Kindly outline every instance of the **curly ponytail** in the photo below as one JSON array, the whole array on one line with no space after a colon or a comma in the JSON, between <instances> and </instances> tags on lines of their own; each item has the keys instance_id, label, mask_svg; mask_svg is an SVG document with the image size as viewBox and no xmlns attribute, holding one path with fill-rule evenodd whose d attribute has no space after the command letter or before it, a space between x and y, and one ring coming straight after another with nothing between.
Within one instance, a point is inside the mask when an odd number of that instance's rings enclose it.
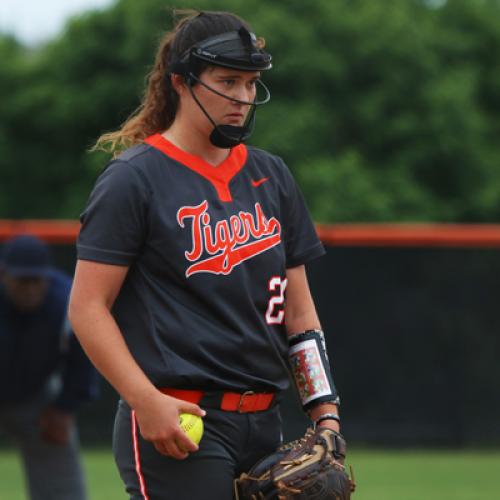
<instances>
[{"instance_id":1,"label":"curly ponytail","mask_svg":"<svg viewBox=\"0 0 500 500\"><path fill-rule=\"evenodd\" d=\"M174 12L174 17L182 16L172 31L166 33L160 43L156 56L153 68L147 78L147 84L141 104L123 124L119 130L102 134L98 139L92 150L103 150L117 155L123 150L141 142L150 135L167 130L173 122L177 112L179 97L167 76L169 65L177 59L198 42L212 36L238 29L243 26L250 30L249 25L236 15L226 12L220 12L183 10Z\"/></svg>"}]
</instances>

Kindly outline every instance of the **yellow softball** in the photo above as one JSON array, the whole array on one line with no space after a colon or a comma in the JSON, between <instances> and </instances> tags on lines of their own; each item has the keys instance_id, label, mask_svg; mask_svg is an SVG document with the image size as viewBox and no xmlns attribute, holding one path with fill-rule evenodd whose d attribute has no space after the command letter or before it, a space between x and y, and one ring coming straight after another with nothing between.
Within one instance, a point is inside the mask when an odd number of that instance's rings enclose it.
<instances>
[{"instance_id":1,"label":"yellow softball","mask_svg":"<svg viewBox=\"0 0 500 500\"><path fill-rule=\"evenodd\" d=\"M203 422L202 418L196 415L191 414L187 413L181 413L179 416L179 424L180 426L186 434L194 443L199 444L203 434Z\"/></svg>"}]
</instances>

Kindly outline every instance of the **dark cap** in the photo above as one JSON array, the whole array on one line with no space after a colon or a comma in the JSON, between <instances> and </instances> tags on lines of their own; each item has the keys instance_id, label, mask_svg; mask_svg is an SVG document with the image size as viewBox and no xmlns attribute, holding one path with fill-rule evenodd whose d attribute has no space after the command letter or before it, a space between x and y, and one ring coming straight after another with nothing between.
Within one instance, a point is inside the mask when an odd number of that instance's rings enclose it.
<instances>
[{"instance_id":1,"label":"dark cap","mask_svg":"<svg viewBox=\"0 0 500 500\"><path fill-rule=\"evenodd\" d=\"M23 235L14 238L6 242L3 251L2 267L6 274L16 277L44 277L48 275L51 269L50 262L50 254L48 246L36 237L29 235Z\"/></svg>"}]
</instances>

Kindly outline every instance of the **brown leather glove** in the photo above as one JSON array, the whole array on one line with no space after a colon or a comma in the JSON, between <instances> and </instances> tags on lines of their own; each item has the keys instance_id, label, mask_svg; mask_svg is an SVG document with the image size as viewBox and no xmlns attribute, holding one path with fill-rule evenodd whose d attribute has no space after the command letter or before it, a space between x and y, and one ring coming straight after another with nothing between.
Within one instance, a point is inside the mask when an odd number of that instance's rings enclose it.
<instances>
[{"instance_id":1,"label":"brown leather glove","mask_svg":"<svg viewBox=\"0 0 500 500\"><path fill-rule=\"evenodd\" d=\"M354 482L345 471L344 462L346 450L346 444L341 434L324 427L319 427L314 430L308 429L304 437L299 440L284 445L273 454L260 461L247 473L242 474L235 482L235 495L238 500L305 500L311 498L318 500L349 500L355 487Z\"/></svg>"}]
</instances>

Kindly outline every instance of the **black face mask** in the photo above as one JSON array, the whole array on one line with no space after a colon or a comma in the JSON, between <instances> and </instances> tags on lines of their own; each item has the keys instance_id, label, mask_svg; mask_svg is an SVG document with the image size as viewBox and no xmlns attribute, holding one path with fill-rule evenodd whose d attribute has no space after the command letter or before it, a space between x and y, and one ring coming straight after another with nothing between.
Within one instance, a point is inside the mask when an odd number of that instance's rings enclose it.
<instances>
[{"instance_id":1,"label":"black face mask","mask_svg":"<svg viewBox=\"0 0 500 500\"><path fill-rule=\"evenodd\" d=\"M259 71L271 69L271 55L257 47L257 41L254 34L241 27L239 31L234 31L215 36L202 41L187 51L181 59L169 65L168 76L173 73L183 75L187 85L194 100L214 127L209 139L214 146L222 148L231 148L247 140L252 133L255 123L255 115L257 107L270 101L270 90L258 79L256 83L261 91L262 97L257 97L251 102L243 101L232 98L210 87L198 78L200 61L214 65L244 71ZM217 124L200 103L193 90L194 84L200 84L212 92L228 100L251 107L246 120L242 126L224 125Z\"/></svg>"},{"instance_id":2,"label":"black face mask","mask_svg":"<svg viewBox=\"0 0 500 500\"><path fill-rule=\"evenodd\" d=\"M214 89L200 80L199 78L191 74L186 82L193 98L202 111L212 124L214 128L210 135L210 142L215 146L221 148L231 148L247 140L252 134L255 124L256 107L267 103L270 99L270 94L269 90L261 80L257 80L256 83L264 93L261 99L257 98L252 101L244 101L232 98ZM198 83L214 93L224 98L233 102L246 105L251 107L247 115L245 122L242 126L238 126L223 124L216 124L215 122L197 98L193 90L193 83Z\"/></svg>"}]
</instances>

